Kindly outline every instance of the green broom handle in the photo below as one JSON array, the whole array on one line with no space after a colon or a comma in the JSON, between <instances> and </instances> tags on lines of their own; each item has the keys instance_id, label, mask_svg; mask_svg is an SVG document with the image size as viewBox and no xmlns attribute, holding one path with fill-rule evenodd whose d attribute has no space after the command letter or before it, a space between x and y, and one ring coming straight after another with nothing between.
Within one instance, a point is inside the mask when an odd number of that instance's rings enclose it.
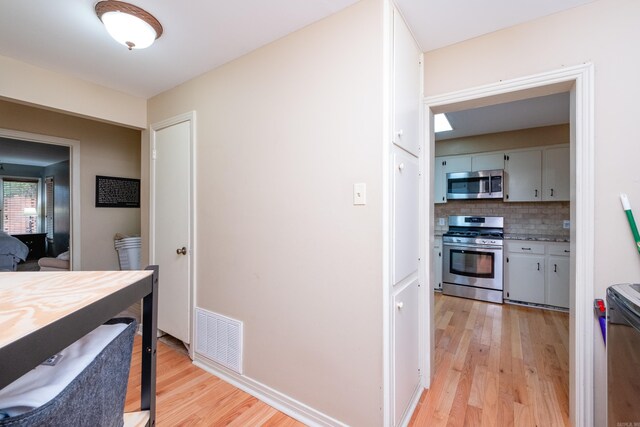
<instances>
[{"instance_id":1,"label":"green broom handle","mask_svg":"<svg viewBox=\"0 0 640 427\"><path fill-rule=\"evenodd\" d=\"M638 231L634 217L626 194L621 194L620 196L622 203L624 209L636 244L636 248L640 253L640 235Z\"/></svg>"}]
</instances>

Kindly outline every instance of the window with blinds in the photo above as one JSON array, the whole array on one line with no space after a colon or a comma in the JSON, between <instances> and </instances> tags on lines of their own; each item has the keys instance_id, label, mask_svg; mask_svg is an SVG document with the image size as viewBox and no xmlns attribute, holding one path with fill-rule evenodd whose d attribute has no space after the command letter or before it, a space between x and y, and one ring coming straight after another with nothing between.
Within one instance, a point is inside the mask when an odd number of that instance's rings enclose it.
<instances>
[{"instance_id":1,"label":"window with blinds","mask_svg":"<svg viewBox=\"0 0 640 427\"><path fill-rule=\"evenodd\" d=\"M22 234L35 233L39 230L38 223L39 221L37 209L38 205L38 187L39 181L36 179L18 179L2 178L3 205L2 220L3 231L9 234Z\"/></svg>"},{"instance_id":2,"label":"window with blinds","mask_svg":"<svg viewBox=\"0 0 640 427\"><path fill-rule=\"evenodd\" d=\"M45 180L45 229L46 235L48 239L54 239L54 181L53 177L46 177Z\"/></svg>"}]
</instances>

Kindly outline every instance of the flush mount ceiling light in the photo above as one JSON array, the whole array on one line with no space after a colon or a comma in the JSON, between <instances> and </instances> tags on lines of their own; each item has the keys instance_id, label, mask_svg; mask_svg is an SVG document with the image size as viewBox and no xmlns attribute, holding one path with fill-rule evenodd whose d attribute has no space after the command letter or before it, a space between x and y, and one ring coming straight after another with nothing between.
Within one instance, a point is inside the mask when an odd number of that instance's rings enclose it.
<instances>
[{"instance_id":1,"label":"flush mount ceiling light","mask_svg":"<svg viewBox=\"0 0 640 427\"><path fill-rule=\"evenodd\" d=\"M134 5L122 1L109 0L98 2L95 6L96 13L105 26L108 32L115 40L131 49L142 49L150 46L158 38L162 35L163 29L159 21L148 12Z\"/></svg>"}]
</instances>

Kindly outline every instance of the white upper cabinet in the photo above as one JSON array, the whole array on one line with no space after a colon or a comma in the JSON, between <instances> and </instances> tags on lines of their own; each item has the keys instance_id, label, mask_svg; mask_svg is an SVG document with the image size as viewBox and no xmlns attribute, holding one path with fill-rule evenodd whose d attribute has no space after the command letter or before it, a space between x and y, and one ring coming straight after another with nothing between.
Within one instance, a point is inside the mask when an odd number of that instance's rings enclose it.
<instances>
[{"instance_id":1,"label":"white upper cabinet","mask_svg":"<svg viewBox=\"0 0 640 427\"><path fill-rule=\"evenodd\" d=\"M504 200L507 202L518 202L541 201L542 197L541 187L542 179L541 175L542 169L542 150L537 149L533 150L506 152L505 171L506 171L505 186L505 195Z\"/></svg>"},{"instance_id":2,"label":"white upper cabinet","mask_svg":"<svg viewBox=\"0 0 640 427\"><path fill-rule=\"evenodd\" d=\"M568 201L570 196L570 154L568 146L543 149L542 194L542 201Z\"/></svg>"},{"instance_id":3,"label":"white upper cabinet","mask_svg":"<svg viewBox=\"0 0 640 427\"><path fill-rule=\"evenodd\" d=\"M471 171L496 170L500 170L504 169L505 163L504 157L504 153L490 153L484 154L473 155L471 161Z\"/></svg>"},{"instance_id":4,"label":"white upper cabinet","mask_svg":"<svg viewBox=\"0 0 640 427\"><path fill-rule=\"evenodd\" d=\"M417 46L410 31L399 13L394 10L393 33L393 117L392 142L416 156L419 156L420 142L419 121L420 115L419 111L421 99L421 52Z\"/></svg>"},{"instance_id":5,"label":"white upper cabinet","mask_svg":"<svg viewBox=\"0 0 640 427\"><path fill-rule=\"evenodd\" d=\"M471 156L467 155L463 155L461 156L456 156L438 157L435 159L434 176L434 203L446 203L447 188L446 175L447 173L460 172L467 172L471 170Z\"/></svg>"}]
</instances>

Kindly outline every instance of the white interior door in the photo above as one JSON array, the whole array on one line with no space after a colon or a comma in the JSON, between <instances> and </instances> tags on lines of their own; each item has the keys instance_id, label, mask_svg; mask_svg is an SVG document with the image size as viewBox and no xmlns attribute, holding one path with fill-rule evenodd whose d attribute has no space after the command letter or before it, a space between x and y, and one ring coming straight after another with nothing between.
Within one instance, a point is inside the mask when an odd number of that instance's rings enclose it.
<instances>
[{"instance_id":1,"label":"white interior door","mask_svg":"<svg viewBox=\"0 0 640 427\"><path fill-rule=\"evenodd\" d=\"M191 235L191 172L192 124L191 119L153 130L152 142L151 227L151 263L159 265L160 273L160 280L158 302L158 328L186 343L190 342L192 294L191 277L192 240Z\"/></svg>"}]
</instances>

